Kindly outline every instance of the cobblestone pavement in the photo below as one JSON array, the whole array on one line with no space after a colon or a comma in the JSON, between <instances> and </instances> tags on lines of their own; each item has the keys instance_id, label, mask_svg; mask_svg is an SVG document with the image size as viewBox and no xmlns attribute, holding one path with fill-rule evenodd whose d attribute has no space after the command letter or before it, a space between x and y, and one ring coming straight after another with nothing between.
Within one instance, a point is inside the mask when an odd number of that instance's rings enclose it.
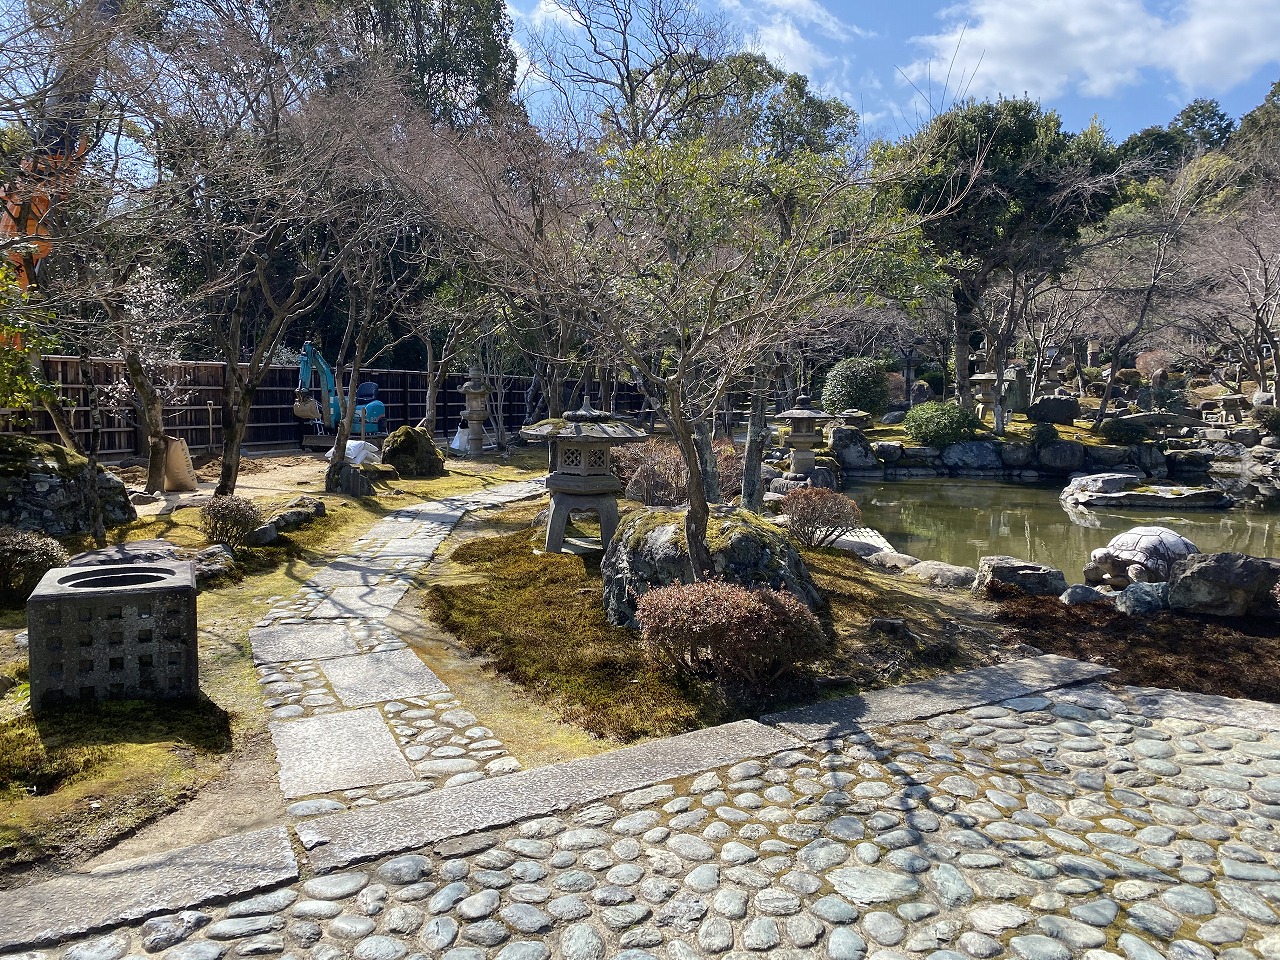
<instances>
[{"instance_id":1,"label":"cobblestone pavement","mask_svg":"<svg viewBox=\"0 0 1280 960\"><path fill-rule=\"evenodd\" d=\"M291 598L281 598L249 635L281 768L281 784L295 817L317 816L510 773L521 768L500 743L384 622L408 591L412 577L427 565L456 522L468 511L534 496L545 490L541 480L506 484L471 494L400 509L377 523L343 555L317 573Z\"/></svg>"},{"instance_id":2,"label":"cobblestone pavement","mask_svg":"<svg viewBox=\"0 0 1280 960\"><path fill-rule=\"evenodd\" d=\"M992 958L1126 960L1277 960L1280 956L1280 833L1280 709L1093 684L862 729L623 793L295 882L229 904L171 913L56 948L17 955L27 960L117 960L130 955L189 960L266 956L305 960L398 960L419 957L477 960L805 957L857 960Z\"/></svg>"}]
</instances>

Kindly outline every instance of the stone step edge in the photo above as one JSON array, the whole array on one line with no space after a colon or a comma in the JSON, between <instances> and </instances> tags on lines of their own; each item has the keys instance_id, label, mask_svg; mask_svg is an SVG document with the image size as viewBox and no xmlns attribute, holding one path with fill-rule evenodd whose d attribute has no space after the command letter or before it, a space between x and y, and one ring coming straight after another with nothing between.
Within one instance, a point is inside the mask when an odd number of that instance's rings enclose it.
<instances>
[{"instance_id":1,"label":"stone step edge","mask_svg":"<svg viewBox=\"0 0 1280 960\"><path fill-rule=\"evenodd\" d=\"M1144 714L1238 727L1254 730L1280 732L1280 704L1160 688L1132 686L1109 687L1096 684L1089 684L1070 690L1062 697L1063 701L1084 707L1106 709L1114 713L1140 712Z\"/></svg>"},{"instance_id":2,"label":"stone step edge","mask_svg":"<svg viewBox=\"0 0 1280 960\"><path fill-rule=\"evenodd\" d=\"M856 734L867 727L924 719L958 710L1036 694L1048 690L1094 680L1114 672L1112 668L1051 654L1038 656L965 671L911 684L870 691L762 717L762 722L774 725L809 743Z\"/></svg>"},{"instance_id":3,"label":"stone step edge","mask_svg":"<svg viewBox=\"0 0 1280 960\"><path fill-rule=\"evenodd\" d=\"M299 866L287 827L280 826L237 834L204 843L106 865L0 893L0 951L54 945L66 939L206 903L230 900L299 879Z\"/></svg>"},{"instance_id":4,"label":"stone step edge","mask_svg":"<svg viewBox=\"0 0 1280 960\"><path fill-rule=\"evenodd\" d=\"M682 777L752 759L764 759L784 751L804 748L805 744L783 731L749 719L670 737L597 755L434 791L365 808L311 819L293 825L313 870L321 874L362 862L505 826Z\"/></svg>"}]
</instances>

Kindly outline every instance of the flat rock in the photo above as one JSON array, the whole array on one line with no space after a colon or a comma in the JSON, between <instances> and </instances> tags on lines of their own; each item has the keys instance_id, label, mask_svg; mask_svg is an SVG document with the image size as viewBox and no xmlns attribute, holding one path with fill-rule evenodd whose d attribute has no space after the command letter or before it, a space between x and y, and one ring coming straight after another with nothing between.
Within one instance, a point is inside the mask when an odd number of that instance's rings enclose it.
<instances>
[{"instance_id":1,"label":"flat rock","mask_svg":"<svg viewBox=\"0 0 1280 960\"><path fill-rule=\"evenodd\" d=\"M414 775L377 708L366 709L274 722L270 728L280 766L280 783L286 798L294 798L354 788L410 780Z\"/></svg>"},{"instance_id":2,"label":"flat rock","mask_svg":"<svg viewBox=\"0 0 1280 960\"><path fill-rule=\"evenodd\" d=\"M309 616L315 619L352 619L368 621L382 621L399 602L408 590L407 582L376 586L345 586L333 588L328 598L320 603Z\"/></svg>"},{"instance_id":3,"label":"flat rock","mask_svg":"<svg viewBox=\"0 0 1280 960\"><path fill-rule=\"evenodd\" d=\"M911 876L874 867L846 867L834 871L828 875L829 880L841 895L853 902L867 904L903 900L913 896L920 890L920 884Z\"/></svg>"},{"instance_id":4,"label":"flat rock","mask_svg":"<svg viewBox=\"0 0 1280 960\"><path fill-rule=\"evenodd\" d=\"M328 870L391 853L423 847L443 839L520 821L629 791L746 760L753 760L801 746L794 737L755 721L740 721L603 754L385 803L375 807L309 820L297 825L298 834L317 870Z\"/></svg>"},{"instance_id":5,"label":"flat rock","mask_svg":"<svg viewBox=\"0 0 1280 960\"><path fill-rule=\"evenodd\" d=\"M448 689L410 648L370 653L322 661L320 666L339 698L348 706L362 706L398 699L444 692Z\"/></svg>"},{"instance_id":6,"label":"flat rock","mask_svg":"<svg viewBox=\"0 0 1280 960\"><path fill-rule=\"evenodd\" d=\"M303 660L350 656L360 652L350 623L288 623L254 628L249 631L249 639L255 661L261 663L282 663Z\"/></svg>"}]
</instances>

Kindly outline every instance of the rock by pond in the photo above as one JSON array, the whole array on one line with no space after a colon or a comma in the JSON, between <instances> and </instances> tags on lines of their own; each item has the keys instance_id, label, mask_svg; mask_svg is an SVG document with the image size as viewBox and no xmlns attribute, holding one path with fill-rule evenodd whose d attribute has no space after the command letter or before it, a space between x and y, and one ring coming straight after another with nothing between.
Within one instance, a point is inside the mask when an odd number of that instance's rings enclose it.
<instances>
[{"instance_id":1,"label":"rock by pond","mask_svg":"<svg viewBox=\"0 0 1280 960\"><path fill-rule=\"evenodd\" d=\"M1169 484L1153 485L1137 473L1111 472L1074 477L1061 492L1060 499L1067 506L1091 509L1109 508L1136 509L1227 509L1234 503L1234 499L1215 487Z\"/></svg>"}]
</instances>

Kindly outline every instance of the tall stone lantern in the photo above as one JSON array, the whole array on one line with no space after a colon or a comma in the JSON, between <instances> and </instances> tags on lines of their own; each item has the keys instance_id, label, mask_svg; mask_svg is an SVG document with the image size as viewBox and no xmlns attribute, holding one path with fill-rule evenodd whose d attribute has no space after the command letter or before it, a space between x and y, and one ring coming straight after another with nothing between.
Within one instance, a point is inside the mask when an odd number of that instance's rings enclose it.
<instances>
[{"instance_id":1,"label":"tall stone lantern","mask_svg":"<svg viewBox=\"0 0 1280 960\"><path fill-rule=\"evenodd\" d=\"M795 407L779 414L778 418L788 424L790 431L788 442L792 449L791 464L791 473L808 476L816 468L816 455L811 448L823 442L822 427L835 418L821 411L812 408L810 398L803 394L797 397Z\"/></svg>"},{"instance_id":2,"label":"tall stone lantern","mask_svg":"<svg viewBox=\"0 0 1280 960\"><path fill-rule=\"evenodd\" d=\"M646 440L649 435L642 430L614 420L611 414L593 409L589 397L584 397L582 406L559 419L548 419L521 430L521 435L528 440L551 442L554 459L553 469L546 481L551 501L551 512L546 535L546 552L561 553L564 539L564 529L572 510L593 510L600 519L602 546L607 546L618 526L618 496L624 489L610 469L610 449L617 445Z\"/></svg>"},{"instance_id":3,"label":"tall stone lantern","mask_svg":"<svg viewBox=\"0 0 1280 960\"><path fill-rule=\"evenodd\" d=\"M463 415L468 425L467 449L469 457L483 454L484 444L484 424L489 414L487 399L489 388L478 366L472 365L469 371L469 379L461 388L465 398L465 404Z\"/></svg>"}]
</instances>

